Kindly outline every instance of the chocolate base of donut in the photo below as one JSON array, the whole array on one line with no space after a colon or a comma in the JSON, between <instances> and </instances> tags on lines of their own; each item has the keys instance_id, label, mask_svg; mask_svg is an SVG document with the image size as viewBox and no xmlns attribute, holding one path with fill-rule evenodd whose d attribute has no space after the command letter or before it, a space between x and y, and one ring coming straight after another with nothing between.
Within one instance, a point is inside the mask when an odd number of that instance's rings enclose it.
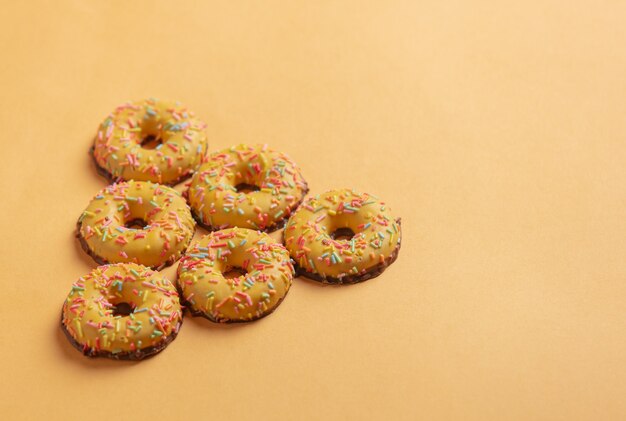
<instances>
[{"instance_id":1,"label":"chocolate base of donut","mask_svg":"<svg viewBox=\"0 0 626 421\"><path fill-rule=\"evenodd\" d=\"M100 165L97 160L94 153L95 147L93 144L89 150L89 151L95 166L97 173L108 180L111 184L132 180L126 180L119 176L115 176L109 171L105 168ZM174 186L181 183L189 178L193 175L193 171L189 170L178 178L172 181L165 183L162 182L160 183L152 181L154 183L160 184L168 186ZM149 179L144 181L150 181Z\"/></svg>"},{"instance_id":2,"label":"chocolate base of donut","mask_svg":"<svg viewBox=\"0 0 626 421\"><path fill-rule=\"evenodd\" d=\"M301 205L309 191L308 184L306 184L302 194L302 197L290 211L286 216L277 221L273 225L263 228L265 229L255 229L258 231L269 233L274 232L284 227L288 221L290 217L297 209ZM215 227L207 224L203 222L201 218L197 215L191 206L189 202L188 195L188 191L186 190L183 195L183 196L187 201L190 206L191 213L197 224L201 227L210 232L218 231L229 227Z\"/></svg>"},{"instance_id":3,"label":"chocolate base of donut","mask_svg":"<svg viewBox=\"0 0 626 421\"><path fill-rule=\"evenodd\" d=\"M80 219L77 224L75 235L85 253L89 255L94 261L100 265L103 265L112 263L103 257L98 255L91 250L88 245L86 241L82 235L80 229L82 225ZM147 266L151 268L151 269L159 271L166 267L170 266L180 259L187 249L187 247L183 249L178 257L172 256L164 262L156 266Z\"/></svg>"},{"instance_id":4,"label":"chocolate base of donut","mask_svg":"<svg viewBox=\"0 0 626 421\"><path fill-rule=\"evenodd\" d=\"M397 259L401 246L401 240L393 251L385 261L376 265L366 272L353 275L347 275L340 278L324 276L317 273L307 271L294 262L294 266L297 276L303 276L314 281L325 284L344 285L360 283L374 278L378 276ZM399 226L401 224L401 220L397 218L396 222Z\"/></svg>"},{"instance_id":5,"label":"chocolate base of donut","mask_svg":"<svg viewBox=\"0 0 626 421\"><path fill-rule=\"evenodd\" d=\"M199 311L192 308L190 303L185 299L183 293L176 281L176 287L178 291L180 299L181 305L188 310L190 314L194 317L200 317L208 320L214 323L223 324L233 324L246 323L256 321L266 317L273 313L281 304L287 295L289 291L287 289L286 295L281 298L271 310L259 316L256 316L250 319L242 320L220 319L211 316Z\"/></svg>"},{"instance_id":6,"label":"chocolate base of donut","mask_svg":"<svg viewBox=\"0 0 626 421\"><path fill-rule=\"evenodd\" d=\"M176 337L182 326L183 319L182 317L176 330L174 331L163 340L155 345L133 351L124 351L116 353L108 351L85 347L76 340L67 329L63 321L63 314L61 314L61 329L71 344L85 356L91 358L106 358L116 360L138 361L150 358L154 356L166 348Z\"/></svg>"}]
</instances>

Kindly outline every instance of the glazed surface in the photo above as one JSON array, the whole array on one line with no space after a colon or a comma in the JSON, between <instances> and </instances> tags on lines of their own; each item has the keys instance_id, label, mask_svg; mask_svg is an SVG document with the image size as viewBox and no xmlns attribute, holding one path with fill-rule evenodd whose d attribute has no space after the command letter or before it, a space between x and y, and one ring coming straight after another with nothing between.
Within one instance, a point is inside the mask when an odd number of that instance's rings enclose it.
<instances>
[{"instance_id":1,"label":"glazed surface","mask_svg":"<svg viewBox=\"0 0 626 421\"><path fill-rule=\"evenodd\" d=\"M243 228L233 228L211 233L201 238L181 260L178 270L178 283L182 298L194 315L200 315L216 322L241 322L255 320L272 312L280 303L287 293L291 285L294 272L287 250L265 233ZM223 275L233 268L238 269L244 273L229 279Z\"/></svg>"},{"instance_id":2,"label":"glazed surface","mask_svg":"<svg viewBox=\"0 0 626 421\"><path fill-rule=\"evenodd\" d=\"M349 283L372 278L378 274L396 258L401 244L401 230L400 225L384 202L371 195L347 189L328 191L305 201L289 220L284 231L284 239L286 247L299 268L301 274L322 282L341 283ZM334 238L335 234L348 231L354 234L351 238Z\"/></svg>"},{"instance_id":3,"label":"glazed surface","mask_svg":"<svg viewBox=\"0 0 626 421\"><path fill-rule=\"evenodd\" d=\"M160 351L175 337L182 323L182 314L177 290L173 284L157 272L137 264L128 263L101 266L76 281L64 303L62 311L62 325L72 343L88 356L105 356L118 359L140 359ZM116 314L116 308L124 302L132 311L129 315Z\"/></svg>"},{"instance_id":4,"label":"glazed surface","mask_svg":"<svg viewBox=\"0 0 626 421\"><path fill-rule=\"evenodd\" d=\"M186 249L194 235L195 223L186 202L178 192L169 187L148 182L130 181L107 186L94 197L79 218L77 235L85 248L100 263L136 262L156 269L172 263L178 259ZM128 224L138 220L144 221L147 226L134 228Z\"/></svg>"},{"instance_id":5,"label":"glazed surface","mask_svg":"<svg viewBox=\"0 0 626 421\"><path fill-rule=\"evenodd\" d=\"M195 118L193 113L180 103L147 99L142 101L126 103L116 108L101 124L98 130L94 144L93 153L94 159L102 171L115 181L120 180L130 180L149 181L165 184L174 184L189 176L207 154L208 141L205 132L206 124ZM149 137L156 139L162 143L153 149L142 146Z\"/></svg>"},{"instance_id":6,"label":"glazed surface","mask_svg":"<svg viewBox=\"0 0 626 421\"><path fill-rule=\"evenodd\" d=\"M189 203L196 218L200 224L211 230L217 230L236 226L258 230L269 231L279 228L299 204L309 189L296 164L287 155L271 150L265 145L248 146L241 144L209 155L207 162L200 167L193 177L187 194ZM254 186L259 191L239 192L237 187L243 185Z\"/></svg>"}]
</instances>

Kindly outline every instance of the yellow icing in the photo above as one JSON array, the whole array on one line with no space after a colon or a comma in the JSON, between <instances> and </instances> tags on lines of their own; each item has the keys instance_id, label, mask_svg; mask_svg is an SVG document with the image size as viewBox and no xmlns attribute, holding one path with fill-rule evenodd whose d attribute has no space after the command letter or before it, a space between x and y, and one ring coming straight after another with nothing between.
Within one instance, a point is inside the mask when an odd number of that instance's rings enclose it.
<instances>
[{"instance_id":1,"label":"yellow icing","mask_svg":"<svg viewBox=\"0 0 626 421\"><path fill-rule=\"evenodd\" d=\"M177 333L182 322L182 313L177 292L173 284L157 272L143 266L131 263L100 266L74 283L70 292L64 303L62 313L62 322L66 330L77 343L84 347L84 353L103 351L115 354L133 352L150 347L162 345L170 335ZM114 315L114 307L121 303L128 303L134 311L128 316Z\"/></svg>"},{"instance_id":2,"label":"yellow icing","mask_svg":"<svg viewBox=\"0 0 626 421\"><path fill-rule=\"evenodd\" d=\"M208 143L205 132L206 124L193 117L193 113L177 102L168 102L151 99L127 103L116 108L114 112L105 119L98 129L94 145L94 157L98 165L114 177L129 180L151 181L166 184L173 184L189 175L201 162L207 151ZM162 144L156 149L142 148L141 143L148 135L162 140Z\"/></svg>"},{"instance_id":3,"label":"yellow icing","mask_svg":"<svg viewBox=\"0 0 626 421\"><path fill-rule=\"evenodd\" d=\"M199 313L213 321L220 322L248 321L260 318L274 310L289 290L293 277L293 267L286 249L264 233L243 228L233 228L212 233L201 238L181 260L178 270L178 284L184 299L195 313ZM242 268L245 274L229 279L225 278L223 273L234 267Z\"/></svg>"},{"instance_id":4,"label":"yellow icing","mask_svg":"<svg viewBox=\"0 0 626 421\"><path fill-rule=\"evenodd\" d=\"M347 276L361 275L386 262L400 245L401 237L400 225L394 218L386 204L374 196L346 189L329 191L307 200L291 217L284 230L285 244L295 262L306 272L337 280ZM355 234L350 240L342 239L334 240L330 234L341 228L350 228Z\"/></svg>"},{"instance_id":5,"label":"yellow icing","mask_svg":"<svg viewBox=\"0 0 626 421\"><path fill-rule=\"evenodd\" d=\"M185 201L178 192L171 188L149 182L129 181L108 186L95 196L80 217L78 233L91 252L107 262L134 262L156 268L176 261L188 246L194 233L195 222ZM148 225L143 229L127 228L125 224L136 219L143 219Z\"/></svg>"},{"instance_id":6,"label":"yellow icing","mask_svg":"<svg viewBox=\"0 0 626 421\"><path fill-rule=\"evenodd\" d=\"M308 189L297 165L286 155L272 150L263 145L248 146L241 144L210 155L207 160L193 176L188 192L188 200L195 215L202 224L214 229L220 229L234 226L262 230L270 230L276 228L277 223L290 215L302 200ZM247 193L237 191L235 187L241 183L257 186L260 190Z\"/></svg>"}]
</instances>

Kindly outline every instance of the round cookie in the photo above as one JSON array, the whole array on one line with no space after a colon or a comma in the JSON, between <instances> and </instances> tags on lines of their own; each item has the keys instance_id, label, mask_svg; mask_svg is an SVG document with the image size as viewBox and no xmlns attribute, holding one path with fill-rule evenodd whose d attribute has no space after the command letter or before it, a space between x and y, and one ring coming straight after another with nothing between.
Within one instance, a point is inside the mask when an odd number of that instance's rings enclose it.
<instances>
[{"instance_id":1,"label":"round cookie","mask_svg":"<svg viewBox=\"0 0 626 421\"><path fill-rule=\"evenodd\" d=\"M169 187L148 182L130 181L107 186L94 197L80 217L78 221L76 234L84 250L99 263L133 262L158 269L173 263L184 253L194 235L195 223L186 202L178 192Z\"/></svg>"},{"instance_id":2,"label":"round cookie","mask_svg":"<svg viewBox=\"0 0 626 421\"><path fill-rule=\"evenodd\" d=\"M195 218L200 225L212 231L232 227L241 227L264 231L271 231L282 227L292 212L301 202L308 191L308 187L297 166L290 158L283 154L270 149L265 145L248 146L241 144L210 155L206 163L202 165L194 175L187 193L187 198Z\"/></svg>"},{"instance_id":3,"label":"round cookie","mask_svg":"<svg viewBox=\"0 0 626 421\"><path fill-rule=\"evenodd\" d=\"M92 151L94 160L100 173L113 181L128 180L150 181L163 184L173 185L188 177L202 161L207 152L208 142L205 132L206 124L195 118L193 113L178 102L167 102L154 99L149 99L141 101L127 103L118 107L103 121L98 130Z\"/></svg>"},{"instance_id":4,"label":"round cookie","mask_svg":"<svg viewBox=\"0 0 626 421\"><path fill-rule=\"evenodd\" d=\"M140 360L152 356L161 351L174 340L182 324L182 312L177 291L173 284L157 272L143 266L131 263L100 266L75 282L62 308L61 326L70 342L85 355L91 357L105 357L116 359Z\"/></svg>"},{"instance_id":5,"label":"round cookie","mask_svg":"<svg viewBox=\"0 0 626 421\"><path fill-rule=\"evenodd\" d=\"M233 228L211 233L201 238L180 261L177 281L182 300L194 316L202 316L214 322L228 323L252 321L263 317L274 311L282 301L291 286L294 270L287 250L265 233L243 228Z\"/></svg>"},{"instance_id":6,"label":"round cookie","mask_svg":"<svg viewBox=\"0 0 626 421\"><path fill-rule=\"evenodd\" d=\"M298 268L298 273L319 282L345 284L360 282L377 276L397 258L401 242L400 220L394 219L388 207L376 197L365 193L360 193L353 190L344 189L329 191L309 199L292 215L284 230L285 245Z\"/></svg>"}]
</instances>

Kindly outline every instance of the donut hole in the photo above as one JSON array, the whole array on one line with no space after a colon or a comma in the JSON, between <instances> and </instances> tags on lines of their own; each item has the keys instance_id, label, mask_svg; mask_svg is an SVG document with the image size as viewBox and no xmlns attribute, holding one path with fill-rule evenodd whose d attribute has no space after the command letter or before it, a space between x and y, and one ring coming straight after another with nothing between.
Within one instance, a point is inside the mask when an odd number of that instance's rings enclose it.
<instances>
[{"instance_id":1,"label":"donut hole","mask_svg":"<svg viewBox=\"0 0 626 421\"><path fill-rule=\"evenodd\" d=\"M138 230L144 229L148 226L147 222L141 218L136 218L131 220L130 220L125 223L125 227L131 229L140 229Z\"/></svg>"},{"instance_id":2,"label":"donut hole","mask_svg":"<svg viewBox=\"0 0 626 421\"><path fill-rule=\"evenodd\" d=\"M248 272L244 269L240 267L236 266L227 266L223 271L222 273L224 277L224 278L229 279L237 278L241 276L245 276Z\"/></svg>"},{"instance_id":3,"label":"donut hole","mask_svg":"<svg viewBox=\"0 0 626 421\"><path fill-rule=\"evenodd\" d=\"M113 316L121 316L123 317L128 316L133 313L134 309L132 305L129 303L125 302L121 302L116 304L115 303L113 307L112 306Z\"/></svg>"},{"instance_id":4,"label":"donut hole","mask_svg":"<svg viewBox=\"0 0 626 421\"><path fill-rule=\"evenodd\" d=\"M151 150L155 149L161 145L163 144L163 139L160 137L156 135L152 134L147 134L147 135L143 137L140 143L140 145L142 148Z\"/></svg>"},{"instance_id":5,"label":"donut hole","mask_svg":"<svg viewBox=\"0 0 626 421\"><path fill-rule=\"evenodd\" d=\"M329 234L332 239L338 241L349 241L355 236L355 232L350 228L346 227L342 227L336 229Z\"/></svg>"},{"instance_id":6,"label":"donut hole","mask_svg":"<svg viewBox=\"0 0 626 421\"><path fill-rule=\"evenodd\" d=\"M234 187L238 193L242 193L247 194L253 192L258 191L261 189L259 187L253 184L243 182L235 185Z\"/></svg>"}]
</instances>

